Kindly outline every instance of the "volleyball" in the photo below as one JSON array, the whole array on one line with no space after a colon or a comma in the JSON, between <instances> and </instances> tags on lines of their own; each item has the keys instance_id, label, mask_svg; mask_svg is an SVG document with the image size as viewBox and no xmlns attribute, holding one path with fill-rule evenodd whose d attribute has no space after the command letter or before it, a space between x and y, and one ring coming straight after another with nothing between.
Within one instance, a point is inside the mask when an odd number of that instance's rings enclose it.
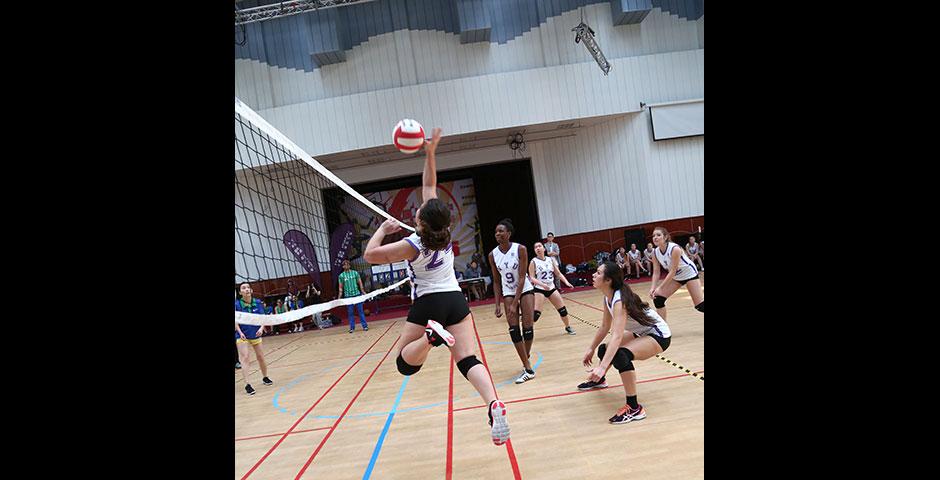
<instances>
[{"instance_id":1,"label":"volleyball","mask_svg":"<svg viewBox=\"0 0 940 480\"><path fill-rule=\"evenodd\" d=\"M414 120L408 119L404 119L397 123L393 131L393 143L400 152L407 154L412 154L417 152L423 145L425 140L425 134L422 125Z\"/></svg>"}]
</instances>

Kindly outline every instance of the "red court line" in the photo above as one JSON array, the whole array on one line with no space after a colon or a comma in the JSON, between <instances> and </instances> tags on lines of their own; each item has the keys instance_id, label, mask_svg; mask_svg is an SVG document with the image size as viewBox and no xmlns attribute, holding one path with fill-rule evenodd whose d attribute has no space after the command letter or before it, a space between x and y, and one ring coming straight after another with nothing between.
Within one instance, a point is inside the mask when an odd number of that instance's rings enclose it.
<instances>
[{"instance_id":1,"label":"red court line","mask_svg":"<svg viewBox=\"0 0 940 480\"><path fill-rule=\"evenodd\" d=\"M605 390L607 389L592 389L594 390L568 392L559 394L555 394L529 398L506 401L507 404L514 403L519 403L542 399L566 396L570 395L587 393ZM649 379L635 382L638 384L684 377L689 376L686 374L681 374L672 376ZM483 408L487 405L475 405L477 406L464 407L454 410L454 412ZM623 384L619 384L615 385L610 385L606 388L614 388L623 386ZM703 370L694 373L701 373L705 371Z\"/></svg>"},{"instance_id":2,"label":"red court line","mask_svg":"<svg viewBox=\"0 0 940 480\"><path fill-rule=\"evenodd\" d=\"M446 480L451 480L452 476L452 457L453 435L453 377L454 360L451 355L450 364L450 376L448 392L448 405L447 430L446 469L445 467L446 476Z\"/></svg>"},{"instance_id":3,"label":"red court line","mask_svg":"<svg viewBox=\"0 0 940 480\"><path fill-rule=\"evenodd\" d=\"M471 319L475 334L477 338L483 363L486 368L494 390L494 395L495 393L499 399L495 386L490 369L489 369L482 343L476 327L475 320L471 314ZM515 479L517 480L521 479L521 475L516 457L512 446L511 439L506 441L507 451Z\"/></svg>"},{"instance_id":4,"label":"red court line","mask_svg":"<svg viewBox=\"0 0 940 480\"><path fill-rule=\"evenodd\" d=\"M267 352L264 352L265 357L266 356L276 351L281 349L294 342L301 339L301 337L296 338L296 339L289 341L282 345ZM275 360L267 363L270 365L279 360L283 358L297 350L296 349ZM260 369L256 369L249 372L249 374L256 373L260 371Z\"/></svg>"},{"instance_id":5,"label":"red court line","mask_svg":"<svg viewBox=\"0 0 940 480\"><path fill-rule=\"evenodd\" d=\"M273 349L268 352L264 352L268 354L269 354L274 352L280 349L285 347L290 344L296 341L301 339L302 337L298 336L296 339L289 341L278 347ZM267 335L266 337L262 337L264 338L268 338Z\"/></svg>"},{"instance_id":6,"label":"red court line","mask_svg":"<svg viewBox=\"0 0 940 480\"><path fill-rule=\"evenodd\" d=\"M268 362L268 365L271 365L290 355L296 351L302 348L306 345L299 345L299 346L286 353L280 357L272 361Z\"/></svg>"},{"instance_id":7,"label":"red court line","mask_svg":"<svg viewBox=\"0 0 940 480\"><path fill-rule=\"evenodd\" d=\"M393 350L401 336L399 335L386 353L370 374L357 393L350 401L347 406L336 421L332 426L329 431L320 442L315 450L308 459L296 476L295 480L300 479L315 457L325 444L328 439L335 430L353 404L364 389L375 373L387 357L389 353Z\"/></svg>"},{"instance_id":8,"label":"red court line","mask_svg":"<svg viewBox=\"0 0 940 480\"><path fill-rule=\"evenodd\" d=\"M357 357L355 354L350 356L335 357L329 358L325 358L308 361L291 364L283 365L279 365L279 368L285 368L295 366L303 365L311 363L315 363L333 361L340 360ZM377 354L381 352L373 352Z\"/></svg>"},{"instance_id":9,"label":"red court line","mask_svg":"<svg viewBox=\"0 0 940 480\"><path fill-rule=\"evenodd\" d=\"M349 358L355 358L357 355L351 355L349 356L338 357L323 359L313 360L306 362L299 362L295 364L283 365L279 365L279 368L282 368L310 363ZM268 362L269 366L293 353L306 345L301 345L280 357L272 361ZM298 338L267 353L271 353L279 349L284 347L288 344L301 339L299 336ZM249 372L249 374L256 373L260 371L258 368Z\"/></svg>"},{"instance_id":10,"label":"red court line","mask_svg":"<svg viewBox=\"0 0 940 480\"><path fill-rule=\"evenodd\" d=\"M240 480L244 480L260 466L263 462L287 437L297 426L320 402L359 361L384 337L395 323L393 321L386 330L353 364L349 366L345 372L338 378L332 384L317 400L283 435Z\"/></svg>"},{"instance_id":11,"label":"red court line","mask_svg":"<svg viewBox=\"0 0 940 480\"><path fill-rule=\"evenodd\" d=\"M250 437L246 437L236 438L235 441L240 441L271 437L282 435L284 433L273 433L275 434L270 434ZM322 427L320 428L311 429L305 430L297 430L290 433L291 434L305 433L314 431L323 430L330 428L331 427Z\"/></svg>"}]
</instances>

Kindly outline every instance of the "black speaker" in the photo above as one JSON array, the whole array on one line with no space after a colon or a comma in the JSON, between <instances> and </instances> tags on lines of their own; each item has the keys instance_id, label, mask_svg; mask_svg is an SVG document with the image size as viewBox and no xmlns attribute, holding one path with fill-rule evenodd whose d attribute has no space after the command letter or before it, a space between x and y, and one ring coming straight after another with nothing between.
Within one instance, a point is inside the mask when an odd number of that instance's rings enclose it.
<instances>
[{"instance_id":1,"label":"black speaker","mask_svg":"<svg viewBox=\"0 0 940 480\"><path fill-rule=\"evenodd\" d=\"M626 251L630 251L630 247L632 243L636 244L638 250L644 250L649 241L646 236L644 228L636 228L634 229L624 229L624 238L625 240L624 247Z\"/></svg>"}]
</instances>

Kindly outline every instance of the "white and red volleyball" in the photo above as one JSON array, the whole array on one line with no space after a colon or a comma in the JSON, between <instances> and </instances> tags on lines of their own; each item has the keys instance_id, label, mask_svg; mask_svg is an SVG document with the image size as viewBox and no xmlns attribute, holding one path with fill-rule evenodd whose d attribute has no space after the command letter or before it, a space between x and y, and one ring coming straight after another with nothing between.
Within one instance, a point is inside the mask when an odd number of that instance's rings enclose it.
<instances>
[{"instance_id":1,"label":"white and red volleyball","mask_svg":"<svg viewBox=\"0 0 940 480\"><path fill-rule=\"evenodd\" d=\"M422 125L413 119L404 119L397 123L393 131L393 142L396 148L403 153L408 154L416 153L423 146L425 139L425 134Z\"/></svg>"}]
</instances>

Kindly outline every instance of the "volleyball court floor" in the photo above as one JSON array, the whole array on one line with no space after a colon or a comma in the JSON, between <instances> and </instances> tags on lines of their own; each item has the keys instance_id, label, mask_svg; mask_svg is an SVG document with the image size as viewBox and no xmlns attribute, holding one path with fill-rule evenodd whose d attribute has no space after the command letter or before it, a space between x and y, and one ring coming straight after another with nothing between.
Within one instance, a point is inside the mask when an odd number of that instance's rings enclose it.
<instances>
[{"instance_id":1,"label":"volleyball court floor","mask_svg":"<svg viewBox=\"0 0 940 480\"><path fill-rule=\"evenodd\" d=\"M496 319L493 303L472 306L477 338L477 356L489 367L499 398L507 403L512 440L505 446L492 445L484 402L453 364L446 346L432 349L421 371L410 377L401 376L396 368L397 343L408 311L403 309L397 318L370 322L370 330L348 334L348 324L326 329L264 338L263 345L273 386L262 386L253 353L250 378L257 394L247 397L240 371L235 371L235 470L237 479L329 478L334 479L568 479L612 475L622 478L659 479L704 478L704 315L694 309L688 293L683 287L667 300L667 321L674 335L669 349L658 357L636 362L638 400L647 409L647 419L614 426L607 421L626 401L619 375L613 367L607 374L607 389L579 392L576 386L588 377L580 360L602 320L602 294L591 288L563 292L575 336L565 334L560 318L547 300L537 324L531 354L537 378L520 385L513 383L523 367L509 338L505 315ZM645 299L650 282L630 284Z\"/></svg>"}]
</instances>

